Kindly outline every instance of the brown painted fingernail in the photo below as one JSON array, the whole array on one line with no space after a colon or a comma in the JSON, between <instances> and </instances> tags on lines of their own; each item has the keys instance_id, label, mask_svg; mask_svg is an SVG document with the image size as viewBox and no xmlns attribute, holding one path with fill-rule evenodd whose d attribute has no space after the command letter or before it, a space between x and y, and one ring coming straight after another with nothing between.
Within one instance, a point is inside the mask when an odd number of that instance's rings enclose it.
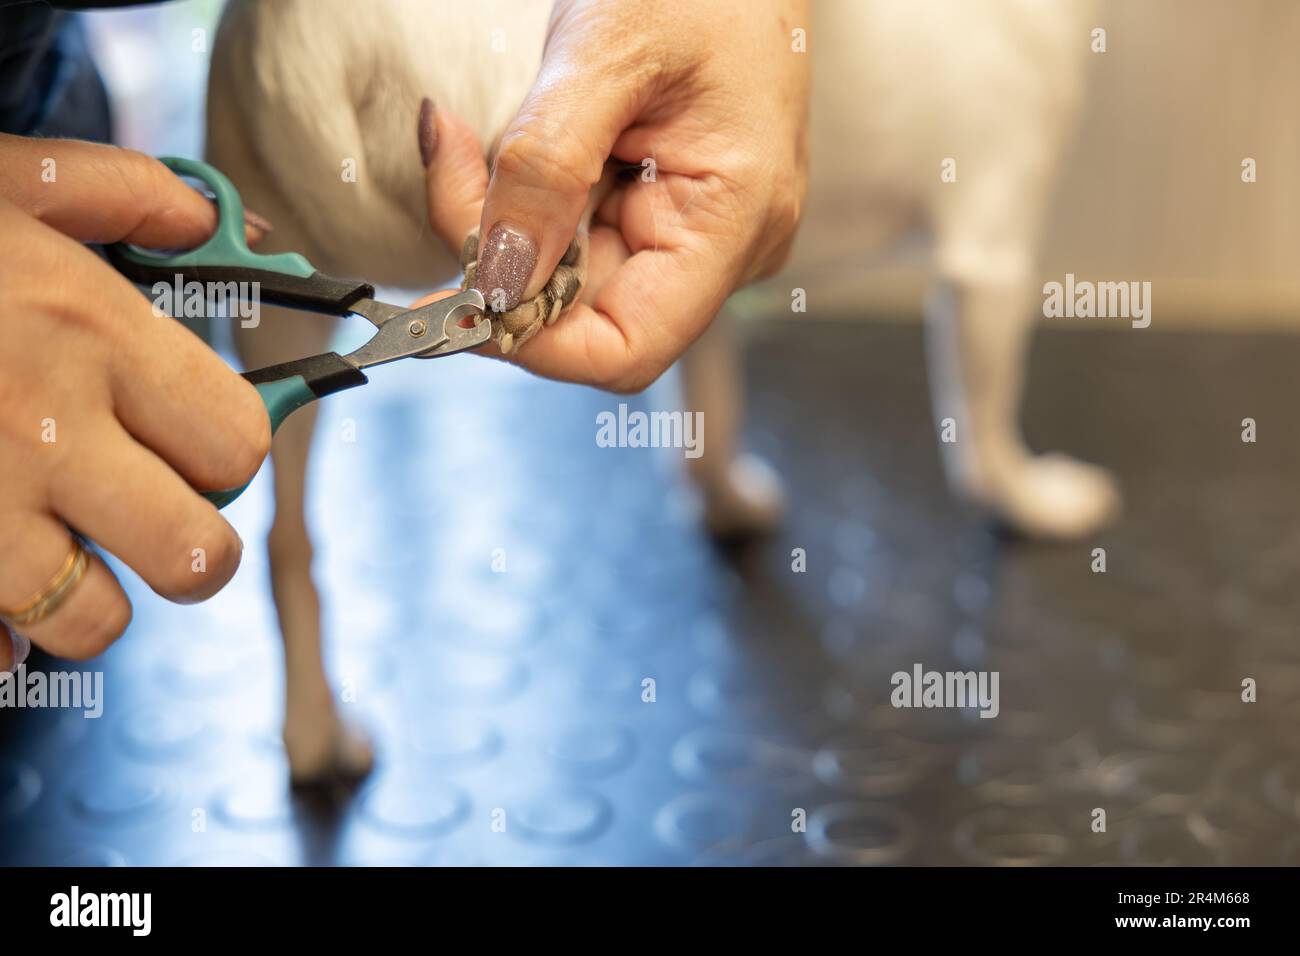
<instances>
[{"instance_id":1,"label":"brown painted fingernail","mask_svg":"<svg viewBox=\"0 0 1300 956\"><path fill-rule=\"evenodd\" d=\"M435 119L435 106L432 100L426 97L421 100L418 127L418 141L422 164L426 169L432 161L437 147L437 129Z\"/></svg>"},{"instance_id":2,"label":"brown painted fingernail","mask_svg":"<svg viewBox=\"0 0 1300 956\"><path fill-rule=\"evenodd\" d=\"M244 209L244 223L264 233L269 233L275 230L273 225L263 217L250 210Z\"/></svg>"},{"instance_id":3,"label":"brown painted fingernail","mask_svg":"<svg viewBox=\"0 0 1300 956\"><path fill-rule=\"evenodd\" d=\"M482 293L491 310L497 312L510 311L518 305L535 266L538 252L536 243L518 228L506 222L498 222L481 244L475 288Z\"/></svg>"}]
</instances>

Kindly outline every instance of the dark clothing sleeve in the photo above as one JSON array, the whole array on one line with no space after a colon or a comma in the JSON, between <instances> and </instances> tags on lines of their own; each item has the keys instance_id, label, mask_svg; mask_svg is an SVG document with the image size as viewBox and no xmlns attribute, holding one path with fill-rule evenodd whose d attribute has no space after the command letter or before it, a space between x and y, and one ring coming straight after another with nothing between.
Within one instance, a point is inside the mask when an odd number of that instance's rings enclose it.
<instances>
[{"instance_id":1,"label":"dark clothing sleeve","mask_svg":"<svg viewBox=\"0 0 1300 956\"><path fill-rule=\"evenodd\" d=\"M111 121L108 97L88 50L84 30L78 17L67 12L73 9L131 5L123 0L18 0L0 0L0 132L28 135L65 136L106 142L111 137Z\"/></svg>"},{"instance_id":2,"label":"dark clothing sleeve","mask_svg":"<svg viewBox=\"0 0 1300 956\"><path fill-rule=\"evenodd\" d=\"M0 0L0 7L13 6L45 6L65 10L76 10L146 5L159 2L164 2L164 0Z\"/></svg>"}]
</instances>

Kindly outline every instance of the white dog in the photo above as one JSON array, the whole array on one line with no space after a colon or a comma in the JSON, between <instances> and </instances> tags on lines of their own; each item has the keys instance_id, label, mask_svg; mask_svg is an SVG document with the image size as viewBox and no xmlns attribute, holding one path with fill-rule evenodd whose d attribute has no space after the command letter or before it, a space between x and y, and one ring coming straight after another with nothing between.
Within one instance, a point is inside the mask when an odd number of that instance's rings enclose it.
<instances>
[{"instance_id":1,"label":"white dog","mask_svg":"<svg viewBox=\"0 0 1300 956\"><path fill-rule=\"evenodd\" d=\"M1060 149L1077 113L1089 5L1030 0L817 0L807 33L814 79L812 180L794 266L810 260L851 274L875 248L919 222L933 237L935 282L926 306L936 422L951 419L958 441L942 445L953 489L1029 534L1063 538L1093 530L1116 511L1119 496L1104 471L1058 456L1032 456L1016 424L1026 340L1031 327L1034 252ZM402 288L430 289L458 274L459 235L475 224L455 220L456 194L442 195L427 181L416 136L437 135L439 160L470 143L489 154L537 75L550 7L540 0L372 0L281 0L271 3L231 0L214 49L208 105L208 158L234 181L248 205L275 223L265 251L300 250L322 271ZM274 446L276 515L269 537L273 589L286 647L285 745L295 781L364 774L373 759L367 742L340 722L321 663L319 605L310 573L311 548L302 509L304 475L315 415L309 405L282 427ZM742 403L735 351L721 317L682 360L686 402L710 421L710 451L693 466L711 528L724 533L766 529L780 513L780 486L762 462L736 452L735 437ZM250 368L325 350L332 328L318 316L270 312L257 329L237 332L237 346ZM824 227L835 229L837 254L811 247ZM940 175L948 158L956 160L957 183ZM344 161L352 161L355 177L341 176Z\"/></svg>"}]
</instances>

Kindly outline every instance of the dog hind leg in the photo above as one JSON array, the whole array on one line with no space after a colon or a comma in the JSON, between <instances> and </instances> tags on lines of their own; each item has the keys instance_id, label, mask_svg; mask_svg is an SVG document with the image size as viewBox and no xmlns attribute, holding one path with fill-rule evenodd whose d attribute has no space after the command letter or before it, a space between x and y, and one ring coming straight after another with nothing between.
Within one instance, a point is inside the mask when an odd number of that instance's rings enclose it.
<instances>
[{"instance_id":1,"label":"dog hind leg","mask_svg":"<svg viewBox=\"0 0 1300 956\"><path fill-rule=\"evenodd\" d=\"M1033 455L1025 445L1018 422L1028 340L1033 327L1033 288L1026 280L982 283L936 278L926 302L927 352L935 422L941 437L940 447L950 485L958 495L985 508L1020 532L1041 539L1070 539L1093 532L1110 521L1119 511L1120 497L1116 483L1108 471L1061 454ZM948 418L956 433L944 436Z\"/></svg>"}]
</instances>

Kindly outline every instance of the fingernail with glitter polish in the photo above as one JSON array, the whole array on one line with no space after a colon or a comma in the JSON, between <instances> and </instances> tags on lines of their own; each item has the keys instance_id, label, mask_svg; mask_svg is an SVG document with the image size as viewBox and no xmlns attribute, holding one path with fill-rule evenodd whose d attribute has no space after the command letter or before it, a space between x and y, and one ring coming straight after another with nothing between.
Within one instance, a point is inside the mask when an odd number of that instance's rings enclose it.
<instances>
[{"instance_id":1,"label":"fingernail with glitter polish","mask_svg":"<svg viewBox=\"0 0 1300 956\"><path fill-rule=\"evenodd\" d=\"M536 243L518 228L506 222L498 222L490 231L486 241L481 244L475 287L482 293L490 308L498 312L509 311L518 305L535 266L538 252Z\"/></svg>"},{"instance_id":2,"label":"fingernail with glitter polish","mask_svg":"<svg viewBox=\"0 0 1300 956\"><path fill-rule=\"evenodd\" d=\"M15 673L19 667L25 662L32 648L27 638L11 631L0 623L0 632L7 637L11 645L11 662L6 671L0 673Z\"/></svg>"},{"instance_id":3,"label":"fingernail with glitter polish","mask_svg":"<svg viewBox=\"0 0 1300 956\"><path fill-rule=\"evenodd\" d=\"M432 100L426 97L421 100L418 125L418 142L422 164L426 169L432 163L437 146L437 128L435 120L435 106Z\"/></svg>"}]
</instances>

